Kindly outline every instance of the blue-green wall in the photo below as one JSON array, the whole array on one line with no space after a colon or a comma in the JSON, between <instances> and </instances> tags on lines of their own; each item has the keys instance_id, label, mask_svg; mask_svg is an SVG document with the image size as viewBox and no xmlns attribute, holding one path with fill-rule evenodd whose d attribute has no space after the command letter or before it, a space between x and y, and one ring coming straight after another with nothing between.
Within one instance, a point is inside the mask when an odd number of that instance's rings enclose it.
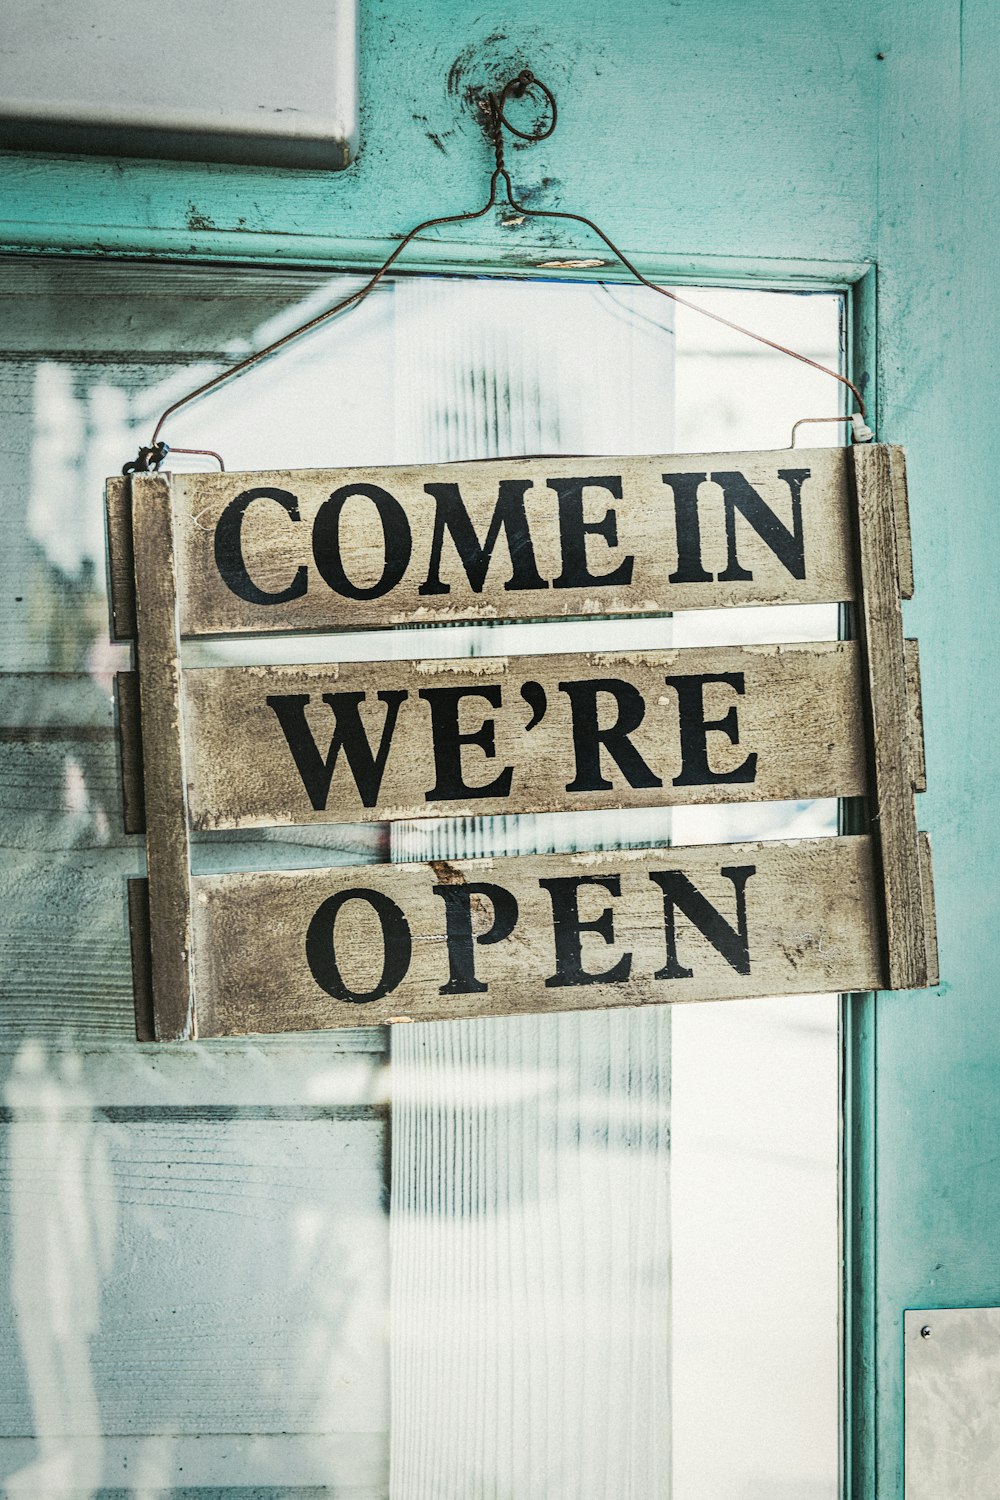
<instances>
[{"instance_id":1,"label":"blue-green wall","mask_svg":"<svg viewBox=\"0 0 1000 1500\"><path fill-rule=\"evenodd\" d=\"M582 0L537 0L531 8L500 0L491 10L459 0L364 0L362 16L363 145L357 164L340 175L0 155L0 243L8 249L369 265L417 218L478 205L484 195L489 153L464 99L466 88L527 64L559 95L560 127L549 143L509 155L514 176L532 203L593 214L650 271L676 278L766 278L783 285L856 281L877 265L877 384L880 436L908 447L917 591L906 626L921 637L929 782L920 813L933 838L943 981L936 993L882 996L856 1029L853 1179L865 1222L853 1241L864 1280L852 1305L857 1404L852 1416L858 1496L875 1492L867 1455L877 1453L878 1494L892 1500L902 1493L901 1317L904 1306L1000 1302L1000 1030L996 1018L998 794L994 762L1000 700L992 667L999 625L997 496L990 471L998 456L995 280L1000 138L994 63L1000 49L1000 9L993 0L672 0L597 7ZM529 269L555 257L547 231L489 221L412 256L411 264ZM872 362L876 337L866 319L860 363Z\"/></svg>"}]
</instances>

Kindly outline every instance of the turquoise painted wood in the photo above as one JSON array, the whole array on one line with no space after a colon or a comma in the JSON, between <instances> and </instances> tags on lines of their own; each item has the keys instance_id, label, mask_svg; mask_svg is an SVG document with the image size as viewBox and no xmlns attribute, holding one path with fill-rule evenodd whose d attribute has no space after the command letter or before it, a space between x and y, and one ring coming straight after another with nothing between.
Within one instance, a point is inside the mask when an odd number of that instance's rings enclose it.
<instances>
[{"instance_id":1,"label":"turquoise painted wood","mask_svg":"<svg viewBox=\"0 0 1000 1500\"><path fill-rule=\"evenodd\" d=\"M511 156L515 181L533 203L595 214L649 270L674 277L772 280L780 285L848 282L877 265L877 317L865 290L858 369L877 376L879 436L908 446L917 591L906 624L922 641L929 788L921 810L934 842L943 983L938 991L854 1004L849 1062L852 1291L850 1302L852 1495L902 1496L902 1309L912 1305L1000 1301L1000 1203L996 1144L1000 1136L1000 1025L996 1009L999 789L994 767L1000 700L994 684L1000 611L994 561L1000 553L993 467L998 459L995 279L997 114L994 59L1000 46L1000 12L992 0L757 0L656 0L600 9L578 0L540 0L528 10L501 0L489 11L463 0L369 0L363 8L363 146L356 166L340 175L9 156L0 158L0 243L8 249L345 266L373 263L416 218L478 204L490 158L466 93L508 69L530 65L560 96L560 129L547 144ZM499 219L414 254L411 264L537 274L572 238Z\"/></svg>"},{"instance_id":2,"label":"turquoise painted wood","mask_svg":"<svg viewBox=\"0 0 1000 1500\"><path fill-rule=\"evenodd\" d=\"M368 0L362 7L362 148L355 167L338 174L28 157L6 161L0 244L106 251L349 264L377 261L397 236L426 215L475 207L485 200L484 170L493 163L468 93L527 65L557 90L560 128L544 147L511 147L508 162L529 204L596 215L652 264L732 267L775 258L780 275L817 274L799 262L829 257L852 266L871 252L875 220L875 182L869 159L875 137L876 39L872 11L859 0L838 9L788 0L751 7L725 0L595 7L580 0L543 0L528 13L506 0L486 9L463 0ZM553 257L554 230L484 223L454 237L444 260L492 260L532 268ZM776 193L795 205L787 223L775 222Z\"/></svg>"}]
</instances>

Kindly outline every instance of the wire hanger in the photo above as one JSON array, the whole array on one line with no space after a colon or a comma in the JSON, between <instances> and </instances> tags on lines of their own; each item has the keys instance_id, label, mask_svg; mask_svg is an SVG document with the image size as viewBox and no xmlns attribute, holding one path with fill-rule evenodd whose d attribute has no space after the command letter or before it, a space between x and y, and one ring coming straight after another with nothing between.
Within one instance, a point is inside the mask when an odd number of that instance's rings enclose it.
<instances>
[{"instance_id":1,"label":"wire hanger","mask_svg":"<svg viewBox=\"0 0 1000 1500\"><path fill-rule=\"evenodd\" d=\"M526 68L505 84L499 94L489 92L485 99L496 162L491 176L488 200L479 209L426 219L409 230L366 283L329 308L174 401L160 414L149 445L140 448L136 459L124 465L123 474L156 472L171 451L214 458L224 471L222 456L211 450L172 448L160 436L166 421L183 408L262 361L301 336L364 300L379 284L411 242L429 229L481 219L501 201L497 195L502 184L508 206L520 217L539 219L555 219L581 224L594 233L638 283L684 307L833 378L853 394L859 410L848 417L804 418L801 422L851 422L854 442L870 442L873 435L866 422L866 408L861 392L853 382L838 371L701 306L648 279L592 218L566 211L533 208L518 202L504 160L504 130L529 143L549 139L556 127L558 111L554 94ZM548 106L549 122L531 131L521 130L508 119L506 111L510 99L521 99L533 88L539 92Z\"/></svg>"}]
</instances>

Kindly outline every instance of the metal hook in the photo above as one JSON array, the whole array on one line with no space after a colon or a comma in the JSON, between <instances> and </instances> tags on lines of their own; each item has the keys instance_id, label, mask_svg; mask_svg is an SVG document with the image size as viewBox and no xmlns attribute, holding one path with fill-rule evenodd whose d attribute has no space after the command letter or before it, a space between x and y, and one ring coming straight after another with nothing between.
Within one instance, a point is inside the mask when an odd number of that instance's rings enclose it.
<instances>
[{"instance_id":1,"label":"metal hook","mask_svg":"<svg viewBox=\"0 0 1000 1500\"><path fill-rule=\"evenodd\" d=\"M521 139L531 142L539 142L549 138L554 132L557 122L557 106L555 98L551 90L528 70L524 69L517 77L506 83L497 100L495 117L499 124ZM508 97L520 99L533 88L538 90L543 96L550 110L551 118L546 128L524 131L512 124L505 114Z\"/></svg>"},{"instance_id":2,"label":"metal hook","mask_svg":"<svg viewBox=\"0 0 1000 1500\"><path fill-rule=\"evenodd\" d=\"M169 445L165 442L156 440L155 434L153 441L150 446L140 446L136 459L125 464L122 469L122 474L126 476L143 473L153 473L158 471L170 451Z\"/></svg>"}]
</instances>

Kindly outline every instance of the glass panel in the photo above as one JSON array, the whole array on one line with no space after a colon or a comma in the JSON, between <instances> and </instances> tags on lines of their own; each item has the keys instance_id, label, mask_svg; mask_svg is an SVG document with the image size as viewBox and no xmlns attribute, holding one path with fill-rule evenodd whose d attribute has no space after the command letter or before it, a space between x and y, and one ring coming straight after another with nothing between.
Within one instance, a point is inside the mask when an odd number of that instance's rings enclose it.
<instances>
[{"instance_id":1,"label":"glass panel","mask_svg":"<svg viewBox=\"0 0 1000 1500\"><path fill-rule=\"evenodd\" d=\"M839 1493L839 1456L838 1001L833 996L676 1007L673 1017L672 1164L674 1498L680 1500L831 1500ZM682 451L786 446L797 417L837 413L840 403L835 383L680 308L677 317L677 442ZM834 368L839 368L841 298L699 289L696 300ZM815 836L836 833L836 804L817 802L738 809L676 809L673 833L678 844L726 838ZM836 607L796 607L675 617L675 642L823 639L837 635ZM799 432L811 447L839 443L844 429L816 425Z\"/></svg>"},{"instance_id":2,"label":"glass panel","mask_svg":"<svg viewBox=\"0 0 1000 1500\"><path fill-rule=\"evenodd\" d=\"M142 871L141 841L123 837L109 701L110 674L129 657L106 636L101 488L181 391L342 295L349 278L171 268L5 263L0 271L0 464L6 543L0 558L0 867L6 971L0 1013L8 1176L0 1392L0 1471L11 1493L167 1493L228 1486L230 1495L532 1496L832 1500L837 1488L837 1045L835 997L398 1029L394 1041L393 1226L386 1223L385 1037L378 1031L161 1050L133 1043L123 877ZM392 463L530 452L653 452L785 445L795 418L837 410L834 384L631 287L401 279L349 315L171 422L169 439L222 450L230 468ZM442 628L313 640L192 645L189 660L334 659L834 636L836 613L785 609L617 622ZM829 803L633 815L571 815L394 829L391 853L594 847L834 831ZM386 858L388 831L339 827L216 838L196 851L202 867L316 864ZM696 296L831 363L840 360L840 298L699 290ZM389 1344L393 1352L393 1476L389 1481ZM809 443L838 440L837 429L812 428Z\"/></svg>"}]
</instances>

